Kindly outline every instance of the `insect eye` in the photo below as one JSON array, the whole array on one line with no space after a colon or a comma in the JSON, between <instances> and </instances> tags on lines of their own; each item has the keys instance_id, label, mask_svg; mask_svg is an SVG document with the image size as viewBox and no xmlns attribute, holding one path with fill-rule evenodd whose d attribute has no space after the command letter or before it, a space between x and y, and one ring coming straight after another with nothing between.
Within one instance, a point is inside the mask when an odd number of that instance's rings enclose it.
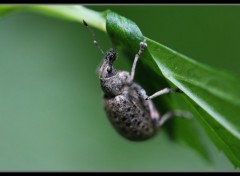
<instances>
[{"instance_id":1,"label":"insect eye","mask_svg":"<svg viewBox=\"0 0 240 176\"><path fill-rule=\"evenodd\" d=\"M107 70L108 73L112 72L112 67L108 67Z\"/></svg>"}]
</instances>

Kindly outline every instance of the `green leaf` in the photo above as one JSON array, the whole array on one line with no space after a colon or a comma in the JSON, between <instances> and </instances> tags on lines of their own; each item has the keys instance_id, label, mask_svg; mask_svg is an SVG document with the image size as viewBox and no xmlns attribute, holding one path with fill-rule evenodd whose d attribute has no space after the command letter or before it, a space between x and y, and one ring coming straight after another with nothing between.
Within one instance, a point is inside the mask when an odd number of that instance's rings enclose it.
<instances>
[{"instance_id":1,"label":"green leaf","mask_svg":"<svg viewBox=\"0 0 240 176\"><path fill-rule=\"evenodd\" d=\"M240 166L240 155L239 126L240 122L237 116L240 114L239 93L239 80L223 72L217 71L193 61L188 58L169 49L149 39L149 48L154 59L165 76L168 79L183 91L188 97L192 99L192 102L200 114L201 120L204 121L205 127L211 128L206 131L211 133L210 135L212 139L225 153L235 166Z\"/></svg>"},{"instance_id":2,"label":"green leaf","mask_svg":"<svg viewBox=\"0 0 240 176\"><path fill-rule=\"evenodd\" d=\"M113 41L123 46L125 50L127 50L131 56L132 59L135 54L139 49L139 45L140 41L143 41L144 37L141 32L140 30L134 22L113 12L109 11L107 17L107 30ZM186 135L185 131L181 131L180 127L177 129L178 134L174 136L182 139L180 140L183 140L190 146L203 156L203 157L209 161L211 160L208 152L203 141L201 139L200 135L196 129L195 138L196 136L198 137L194 140L190 140L186 136L188 135ZM142 61L147 65L150 67L147 69L151 69L155 70L158 74L156 78L162 75L161 72L148 51L144 51L144 57L141 57L141 61ZM167 103L168 100L167 97L163 97L162 100L158 101L155 105L161 104L161 109L163 109L163 104L167 104L170 110L172 106L172 102ZM184 127L187 131L192 131L195 126L192 122L183 122L186 123ZM150 83L149 77L153 78L155 76L152 74L147 76L147 80L142 81L142 83L146 82ZM151 84L152 87L159 87L155 81L154 80ZM162 80L160 80L159 84L167 86L167 83ZM183 126L179 123L180 124L174 124L178 126ZM124 29L126 30L121 30ZM141 84L141 79L140 82Z\"/></svg>"},{"instance_id":3,"label":"green leaf","mask_svg":"<svg viewBox=\"0 0 240 176\"><path fill-rule=\"evenodd\" d=\"M198 112L199 113L198 120L203 122L203 126L207 129L208 133L212 138L216 145L225 153L235 166L240 167L240 120L238 116L240 115L240 95L239 91L240 87L240 80L231 75L219 70L215 70L209 67L199 63L165 46L145 37L147 40L148 48L141 60L156 71L159 75L163 74L166 79L179 88L185 93ZM131 21L113 12L109 12L107 16L107 32L113 39L118 41L132 53L137 53L139 42L143 40L143 37L137 25ZM156 65L151 64L153 60ZM158 70L154 67L158 65Z\"/></svg>"},{"instance_id":4,"label":"green leaf","mask_svg":"<svg viewBox=\"0 0 240 176\"><path fill-rule=\"evenodd\" d=\"M184 95L178 95L174 95L174 96L172 100L170 105L170 103L168 103L170 108L173 109L179 109L186 110L190 111L193 115L194 118L190 120L186 120L184 121L180 118L175 118L173 122L172 129L173 127L172 132L177 140L186 144L192 148L200 154L207 161L212 164L213 161L208 148L206 145L206 141L204 137L204 131L201 127L197 120L199 115L193 106L187 101L187 97ZM172 106L176 104L179 106Z\"/></svg>"}]
</instances>

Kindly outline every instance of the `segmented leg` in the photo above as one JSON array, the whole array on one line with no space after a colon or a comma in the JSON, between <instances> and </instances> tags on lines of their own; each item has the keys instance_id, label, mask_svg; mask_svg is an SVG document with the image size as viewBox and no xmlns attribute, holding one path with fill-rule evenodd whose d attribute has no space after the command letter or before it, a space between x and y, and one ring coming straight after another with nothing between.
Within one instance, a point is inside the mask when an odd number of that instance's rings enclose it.
<instances>
[{"instance_id":1,"label":"segmented leg","mask_svg":"<svg viewBox=\"0 0 240 176\"><path fill-rule=\"evenodd\" d=\"M145 100L153 99L154 98L164 94L173 93L181 93L182 91L178 88L174 89L170 88L165 88L161 90L146 98Z\"/></svg>"},{"instance_id":2,"label":"segmented leg","mask_svg":"<svg viewBox=\"0 0 240 176\"><path fill-rule=\"evenodd\" d=\"M140 48L138 52L135 56L135 58L132 66L130 80L131 78L131 82L134 78L136 67L138 59L139 61L140 56L144 51L147 46L147 45L145 38L143 42L140 42Z\"/></svg>"},{"instance_id":3,"label":"segmented leg","mask_svg":"<svg viewBox=\"0 0 240 176\"><path fill-rule=\"evenodd\" d=\"M165 122L172 118L172 117L177 116L188 119L191 119L192 118L192 114L190 112L178 110L176 110L168 112L162 116L158 122L158 126L162 126Z\"/></svg>"}]
</instances>

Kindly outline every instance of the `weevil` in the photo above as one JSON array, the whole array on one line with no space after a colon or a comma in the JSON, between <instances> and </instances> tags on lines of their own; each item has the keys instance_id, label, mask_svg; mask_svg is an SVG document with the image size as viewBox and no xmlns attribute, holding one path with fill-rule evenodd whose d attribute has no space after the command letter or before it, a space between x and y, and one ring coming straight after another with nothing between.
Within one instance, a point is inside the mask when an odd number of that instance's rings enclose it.
<instances>
[{"instance_id":1,"label":"weevil","mask_svg":"<svg viewBox=\"0 0 240 176\"><path fill-rule=\"evenodd\" d=\"M126 71L119 71L114 68L113 64L117 57L116 52L112 47L105 53L102 49L98 44L94 33L87 23L83 19L83 24L87 27L91 34L92 34L93 42L101 52L104 56L102 64L98 70L101 88L104 94L103 97L103 103L106 114L109 120L118 133L127 139L134 141L142 141L150 138L155 135L159 128L167 121L172 117L177 116L187 118L191 118L191 113L185 111L177 110L171 111L161 115L153 104L152 99L161 95L169 93L176 93L182 91L179 89L165 88L157 92L150 96L147 96L146 91L138 84L134 82L134 77L137 63L142 53L146 50L147 46L146 40L140 42L140 45L138 53L135 56L131 71L130 73Z\"/></svg>"}]
</instances>

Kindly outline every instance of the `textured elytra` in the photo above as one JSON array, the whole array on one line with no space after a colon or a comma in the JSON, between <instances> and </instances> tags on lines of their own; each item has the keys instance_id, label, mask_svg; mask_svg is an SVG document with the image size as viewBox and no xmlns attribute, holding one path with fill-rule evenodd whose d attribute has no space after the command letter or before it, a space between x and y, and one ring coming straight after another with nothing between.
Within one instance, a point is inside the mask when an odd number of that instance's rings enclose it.
<instances>
[{"instance_id":1,"label":"textured elytra","mask_svg":"<svg viewBox=\"0 0 240 176\"><path fill-rule=\"evenodd\" d=\"M104 96L104 107L106 111L108 117L112 124L117 130L120 134L129 139L134 140L141 140L146 139L154 135L156 131L157 127L156 123L151 117L150 109L147 104L143 104L141 98L137 96L138 94L136 89L134 87L138 85L134 83L131 87L125 86L122 94L112 97ZM141 87L139 85L138 89Z\"/></svg>"}]
</instances>

